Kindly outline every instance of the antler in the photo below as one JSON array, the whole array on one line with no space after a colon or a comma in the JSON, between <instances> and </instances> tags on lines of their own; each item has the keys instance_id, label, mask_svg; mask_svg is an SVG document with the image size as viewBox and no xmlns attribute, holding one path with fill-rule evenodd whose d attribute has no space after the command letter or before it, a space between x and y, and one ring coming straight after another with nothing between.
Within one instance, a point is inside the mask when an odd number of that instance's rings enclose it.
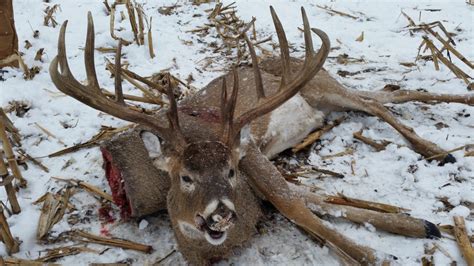
<instances>
[{"instance_id":1,"label":"antler","mask_svg":"<svg viewBox=\"0 0 474 266\"><path fill-rule=\"evenodd\" d=\"M165 140L171 142L176 150L180 150L184 146L185 142L184 137L179 127L178 114L176 100L173 93L169 76L168 77L167 95L169 99L168 117L169 123L168 127L162 126L157 119L152 116L130 109L123 100L120 71L121 43L119 43L116 56L115 95L115 101L106 97L101 91L97 78L94 61L94 26L91 13L89 11L88 16L88 26L84 59L87 77L87 85L83 85L75 79L70 70L66 54L65 41L65 33L67 25L67 21L63 22L58 40L58 54L52 61L49 69L52 80L56 87L64 93L95 109L99 110L121 119L140 124L157 132ZM59 65L61 73L57 70Z\"/></svg>"},{"instance_id":2,"label":"antler","mask_svg":"<svg viewBox=\"0 0 474 266\"><path fill-rule=\"evenodd\" d=\"M223 117L223 127L228 130L224 130L224 138L230 141L234 141L239 134L242 128L253 120L272 111L288 100L292 97L311 80L322 67L328 55L330 48L330 42L328 36L321 30L310 27L304 8L301 9L304 27L305 49L305 60L303 69L290 78L290 57L287 39L281 23L273 7L270 7L271 13L279 41L280 45L282 72L282 77L279 91L273 95L266 97L256 54L253 45L245 34L243 35L249 48L251 56L257 93L259 100L257 106L247 111L234 119L233 114L234 107L225 109L232 110L232 114L225 114ZM311 31L318 35L322 42L321 47L317 53L314 52L311 35ZM236 97L231 97L227 106L235 106ZM234 83L234 90L232 94L237 95L238 84ZM226 97L222 102L227 102L227 93L223 92L222 97ZM238 80L238 73L234 70L234 80ZM225 91L225 79L222 90Z\"/></svg>"}]
</instances>

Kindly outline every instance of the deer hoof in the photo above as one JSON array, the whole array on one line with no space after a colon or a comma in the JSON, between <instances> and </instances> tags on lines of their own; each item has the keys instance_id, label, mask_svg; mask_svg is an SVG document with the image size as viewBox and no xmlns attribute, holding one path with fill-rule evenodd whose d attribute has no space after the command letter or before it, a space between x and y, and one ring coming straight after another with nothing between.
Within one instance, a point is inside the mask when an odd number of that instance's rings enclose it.
<instances>
[{"instance_id":1,"label":"deer hoof","mask_svg":"<svg viewBox=\"0 0 474 266\"><path fill-rule=\"evenodd\" d=\"M440 238L441 236L441 234L438 227L434 224L428 221L424 220L425 234L427 238L432 239Z\"/></svg>"},{"instance_id":2,"label":"deer hoof","mask_svg":"<svg viewBox=\"0 0 474 266\"><path fill-rule=\"evenodd\" d=\"M437 165L442 166L443 166L448 163L454 163L456 162L456 158L451 154L447 154L449 155L446 155L442 161L441 160L439 164Z\"/></svg>"}]
</instances>

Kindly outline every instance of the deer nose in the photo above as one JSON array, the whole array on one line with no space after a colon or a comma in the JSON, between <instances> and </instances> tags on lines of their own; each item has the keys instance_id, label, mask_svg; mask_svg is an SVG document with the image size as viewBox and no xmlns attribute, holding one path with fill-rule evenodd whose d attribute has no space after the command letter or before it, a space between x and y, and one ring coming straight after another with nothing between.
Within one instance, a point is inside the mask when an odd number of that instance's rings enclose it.
<instances>
[{"instance_id":1,"label":"deer nose","mask_svg":"<svg viewBox=\"0 0 474 266\"><path fill-rule=\"evenodd\" d=\"M218 205L214 211L207 217L206 222L208 226L212 229L222 231L226 229L231 225L232 225L237 218L234 210L230 208L225 204L221 201L219 201Z\"/></svg>"}]
</instances>

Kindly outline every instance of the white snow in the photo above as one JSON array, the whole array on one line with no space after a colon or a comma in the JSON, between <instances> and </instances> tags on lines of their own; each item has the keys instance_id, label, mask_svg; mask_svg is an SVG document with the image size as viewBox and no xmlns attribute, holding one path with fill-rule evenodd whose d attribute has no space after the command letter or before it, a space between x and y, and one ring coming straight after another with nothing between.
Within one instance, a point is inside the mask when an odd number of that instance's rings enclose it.
<instances>
[{"instance_id":1,"label":"white snow","mask_svg":"<svg viewBox=\"0 0 474 266\"><path fill-rule=\"evenodd\" d=\"M31 103L31 110L23 117L9 116L24 136L22 143L28 153L42 161L51 170L48 174L31 164L23 173L30 185L18 193L22 213L7 218L13 234L22 240L21 251L14 256L33 259L43 250L53 247L38 244L35 236L40 207L31 203L48 191L56 191L65 185L50 178L55 176L82 179L109 192L102 168L102 159L98 148L93 148L54 158L45 156L65 147L54 138L48 137L35 124L42 125L68 146L86 141L98 132L101 125L120 126L127 123L96 111L71 98L60 94L51 82L48 71L49 64L56 54L59 27L43 27L43 10L47 5L60 4L62 9L55 15L58 22L69 20L66 39L69 62L74 75L82 82L85 78L83 59L87 11L91 11L95 21L96 47L117 45L109 33L109 23L101 1L93 0L62 1L52 0L48 3L30 0L15 0L15 20L20 42L20 49L28 66L41 66L41 71L32 81L24 81L19 70L9 69L0 85L0 106L5 108L12 99ZM423 88L436 93L467 93L466 85L441 64L440 72L435 70L432 62L419 62L417 68L409 69L398 63L413 62L422 39L420 32L412 36L403 28L409 23L399 12L404 11L418 23L441 20L449 32L456 32L457 49L469 60L474 60L474 6L467 5L464 0L442 1L405 0L401 1L283 0L237 0L238 14L248 22L255 15L259 38L275 34L268 6L274 6L286 31L288 39L297 51L296 56L302 56L303 37L297 27L301 25L300 6L304 6L312 26L327 31L333 47L340 48L331 52L330 57L345 53L354 58L364 58L367 63L342 65L330 58L324 66L343 84L353 89L378 90L388 83L398 84L407 89ZM463 157L463 151L453 152L458 162L440 167L434 162L428 162L407 147L407 143L387 124L376 118L352 112L346 121L325 135L310 156L310 164L345 174L345 179L301 179L306 183L322 187L329 193L343 192L347 196L391 204L410 209L413 216L426 219L438 224L452 224L452 214L465 216L469 234L474 231L473 210L463 205L474 202L474 157ZM211 68L216 71L198 72L200 62L207 56L217 56L198 41L199 37L185 32L207 23L204 10L213 7L213 3L194 6L183 0L178 0L177 12L167 17L158 13L158 7L173 5L177 0L143 1L146 14L153 16L153 33L156 58L150 59L146 48L133 45L122 48L130 69L146 77L165 68L184 80L191 73L195 80L192 85L200 88L223 73L220 69L231 63L223 59ZM99 203L85 192L79 192L70 200L78 209L76 213L89 221L71 227L65 219L53 227L54 234L73 228L83 228L98 234L106 229L114 236L152 245L155 251L150 254L112 248L101 254L83 253L58 260L65 265L83 265L124 261L138 265L155 262L177 248L167 215L147 217L148 227L134 222L103 224L98 219ZM262 232L223 264L252 265L338 265L337 256L325 247L321 247L280 215L276 215L264 223ZM404 123L414 128L418 134L448 150L473 142L474 107L460 104L445 104L431 105L416 103L389 106ZM355 241L385 253L397 255L399 265L419 265L424 253L424 246L435 243L445 249L460 266L465 263L456 244L450 237L437 240L415 239L393 235L365 226L359 226L338 220L330 224ZM364 133L372 138L389 140L394 143L381 153L354 140L351 133L367 127ZM111 90L114 82L105 68L105 58L113 55L96 53L95 61L100 85ZM359 71L370 67L381 68L385 70L343 78L336 74L337 70ZM332 16L315 5L325 5L362 18L357 20L336 15ZM451 264L451 259L439 251L434 253L435 265ZM355 153L325 160L321 157L346 150L350 146ZM182 256L176 251L164 264L184 264ZM45 47L43 62L34 61L35 52ZM440 198L446 198L455 208L450 212L445 210ZM473 72L453 57L454 63L473 77ZM126 93L140 94L130 84L124 83ZM130 29L116 33L131 40ZM116 27L130 28L127 21L117 22ZM28 50L23 48L26 39L34 46ZM40 30L40 37L34 40L32 30ZM449 127L438 129L434 126L440 121ZM0 200L6 201L6 194L0 188ZM365 38L363 42L354 41L362 32ZM0 243L0 256L6 256L4 246ZM89 245L93 249L102 250L103 246ZM62 170L68 160L75 163ZM441 9L432 12L425 9Z\"/></svg>"},{"instance_id":2,"label":"white snow","mask_svg":"<svg viewBox=\"0 0 474 266\"><path fill-rule=\"evenodd\" d=\"M141 220L139 224L139 228L140 230L144 230L149 224L150 223L146 220L144 219L142 220Z\"/></svg>"}]
</instances>

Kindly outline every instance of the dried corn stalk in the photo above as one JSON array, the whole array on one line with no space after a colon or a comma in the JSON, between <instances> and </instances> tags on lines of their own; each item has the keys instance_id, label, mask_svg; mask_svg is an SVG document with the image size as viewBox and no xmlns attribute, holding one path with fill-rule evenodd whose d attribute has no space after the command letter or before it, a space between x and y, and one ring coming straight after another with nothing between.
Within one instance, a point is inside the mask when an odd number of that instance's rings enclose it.
<instances>
[{"instance_id":1,"label":"dried corn stalk","mask_svg":"<svg viewBox=\"0 0 474 266\"><path fill-rule=\"evenodd\" d=\"M381 143L379 143L367 137L363 136L363 129L359 130L361 131L355 132L353 133L353 137L356 139L361 141L368 145L372 146L374 148L378 151L381 151L385 149L387 145L391 144L391 142L384 140L381 141Z\"/></svg>"},{"instance_id":2,"label":"dried corn stalk","mask_svg":"<svg viewBox=\"0 0 474 266\"><path fill-rule=\"evenodd\" d=\"M64 215L68 205L71 194L71 188L67 187L61 197L57 198L52 194L48 192L45 196L42 208L37 230L37 239L39 240L45 237L49 232L53 226L61 220Z\"/></svg>"},{"instance_id":3,"label":"dried corn stalk","mask_svg":"<svg viewBox=\"0 0 474 266\"><path fill-rule=\"evenodd\" d=\"M8 223L5 216L4 215L3 208L0 204L0 241L2 241L5 245L8 254L10 255L19 251L19 242L15 239L11 233Z\"/></svg>"},{"instance_id":4,"label":"dried corn stalk","mask_svg":"<svg viewBox=\"0 0 474 266\"><path fill-rule=\"evenodd\" d=\"M208 18L209 22L204 25L192 30L186 31L195 34L202 38L210 33L212 29L215 29L217 35L222 42L221 45L214 41L208 44L210 48L212 48L213 52L226 56L232 55L235 48L237 55L235 59L239 62L248 58L249 54L246 47L245 40L245 33L252 28L253 35L251 38L255 47L259 48L262 52L271 54L272 53L258 45L271 40L271 38L266 38L260 41L256 41L256 33L254 25L255 19L254 17L248 24L238 17L235 8L235 2L234 2L225 6L221 3L216 3L215 7L211 9L205 10L208 14ZM221 56L206 58L205 65L201 68L204 70L215 61L214 58L220 60Z\"/></svg>"},{"instance_id":5,"label":"dried corn stalk","mask_svg":"<svg viewBox=\"0 0 474 266\"><path fill-rule=\"evenodd\" d=\"M4 59L0 59L0 65L6 65L16 61L18 62L20 67L24 74L23 75L25 80L32 80L35 75L36 74L34 70L36 70L34 68L30 69L28 67L23 60L21 56L18 52L17 52L13 54Z\"/></svg>"},{"instance_id":6,"label":"dried corn stalk","mask_svg":"<svg viewBox=\"0 0 474 266\"><path fill-rule=\"evenodd\" d=\"M0 265L13 266L60 266L60 264L49 264L51 263L45 264L45 263L32 260L29 260L14 258L11 257L3 258L3 265L2 263L2 259L0 256Z\"/></svg>"},{"instance_id":7,"label":"dried corn stalk","mask_svg":"<svg viewBox=\"0 0 474 266\"><path fill-rule=\"evenodd\" d=\"M111 37L122 42L124 45L128 46L134 42L140 46L145 44L145 20L148 24L148 20L142 5L136 3L129 0L116 0L110 7L106 1L104 3L110 15L109 22ZM125 8L127 11L131 29L133 33L134 39L133 41L125 40L123 38L116 36L115 31L115 15L116 9L118 5L125 5ZM149 49L151 58L153 58L154 54L152 46L151 27L151 18L148 28L148 34ZM125 15L121 13L124 19Z\"/></svg>"},{"instance_id":8,"label":"dried corn stalk","mask_svg":"<svg viewBox=\"0 0 474 266\"><path fill-rule=\"evenodd\" d=\"M15 127L11 121L7 116L3 109L3 108L0 107L0 120L3 120L6 130L7 131L10 133L13 140L17 146L21 146L21 138L19 132L19 130Z\"/></svg>"},{"instance_id":9,"label":"dried corn stalk","mask_svg":"<svg viewBox=\"0 0 474 266\"><path fill-rule=\"evenodd\" d=\"M45 263L43 262L48 262L54 260L67 256L69 256L76 255L82 252L86 252L99 253L98 251L85 247L81 246L67 246L63 247L60 247L46 250L47 253L34 261Z\"/></svg>"},{"instance_id":10,"label":"dried corn stalk","mask_svg":"<svg viewBox=\"0 0 474 266\"><path fill-rule=\"evenodd\" d=\"M82 149L92 147L98 145L103 141L107 140L118 134L123 132L133 127L133 124L118 128L103 126L102 125L101 131L89 140L83 143L78 144L74 146L55 152L47 156L50 157L54 157L63 155L69 153L75 152Z\"/></svg>"},{"instance_id":11,"label":"dried corn stalk","mask_svg":"<svg viewBox=\"0 0 474 266\"><path fill-rule=\"evenodd\" d=\"M60 5L58 4L56 4L52 6L47 6L45 10L44 11L44 18L43 25L46 26L50 26L50 24L53 28L57 26L58 24L54 17L54 15L59 9L60 11Z\"/></svg>"},{"instance_id":12,"label":"dried corn stalk","mask_svg":"<svg viewBox=\"0 0 474 266\"><path fill-rule=\"evenodd\" d=\"M16 196L16 192L13 186L13 181L14 177L11 175L9 175L6 165L0 155L0 186L4 186L5 188L6 193L11 206L12 211L15 215L21 212L21 209Z\"/></svg>"},{"instance_id":13,"label":"dried corn stalk","mask_svg":"<svg viewBox=\"0 0 474 266\"><path fill-rule=\"evenodd\" d=\"M436 70L439 70L439 62L440 62L447 66L455 75L457 77L461 79L468 85L473 84L467 79L473 79L471 77L458 67L451 62L451 53L471 69L474 69L474 65L459 52L454 48L455 44L454 40L451 38L451 34L447 31L443 24L439 21L428 23L415 24L414 20L407 15L406 13L402 12L409 23L408 27L411 32L418 31L422 31L428 35L422 37L423 39L418 50L419 50L416 61L420 58L420 51L424 46L424 51L429 50L431 53L430 58L433 60ZM439 41L442 45L442 47L438 49L429 36L433 37ZM445 37L443 37L437 32L433 30L436 26L444 33ZM442 52L446 50L448 58L446 58Z\"/></svg>"},{"instance_id":14,"label":"dried corn stalk","mask_svg":"<svg viewBox=\"0 0 474 266\"><path fill-rule=\"evenodd\" d=\"M342 116L335 120L330 123L329 123L322 128L314 132L309 135L300 143L293 147L292 151L293 153L297 153L321 138L323 134L324 134L328 132L335 127L341 124L346 118L346 116Z\"/></svg>"},{"instance_id":15,"label":"dried corn stalk","mask_svg":"<svg viewBox=\"0 0 474 266\"><path fill-rule=\"evenodd\" d=\"M113 199L111 195L106 193L100 189L93 185L78 179L65 179L56 177L52 177L57 180L67 182L69 186L70 185L72 186L81 188L94 195L106 200L113 203Z\"/></svg>"},{"instance_id":16,"label":"dried corn stalk","mask_svg":"<svg viewBox=\"0 0 474 266\"><path fill-rule=\"evenodd\" d=\"M23 177L18 167L18 165L15 156L13 152L12 146L9 139L7 135L7 128L4 117L0 115L0 141L2 142L3 150L4 150L8 165L13 175L17 180L19 183L21 187L26 187L27 183L27 182Z\"/></svg>"},{"instance_id":17,"label":"dried corn stalk","mask_svg":"<svg viewBox=\"0 0 474 266\"><path fill-rule=\"evenodd\" d=\"M147 253L151 253L153 249L151 246L138 243L122 239L114 238L107 238L91 234L84 231L78 230L74 230L76 231L71 231L71 235L74 239L85 242L105 245L117 247L125 249L130 249Z\"/></svg>"},{"instance_id":18,"label":"dried corn stalk","mask_svg":"<svg viewBox=\"0 0 474 266\"><path fill-rule=\"evenodd\" d=\"M474 266L474 250L469 240L466 229L464 218L460 216L455 216L453 217L454 221L454 234L459 247L461 249L463 256L466 261L468 266Z\"/></svg>"}]
</instances>

